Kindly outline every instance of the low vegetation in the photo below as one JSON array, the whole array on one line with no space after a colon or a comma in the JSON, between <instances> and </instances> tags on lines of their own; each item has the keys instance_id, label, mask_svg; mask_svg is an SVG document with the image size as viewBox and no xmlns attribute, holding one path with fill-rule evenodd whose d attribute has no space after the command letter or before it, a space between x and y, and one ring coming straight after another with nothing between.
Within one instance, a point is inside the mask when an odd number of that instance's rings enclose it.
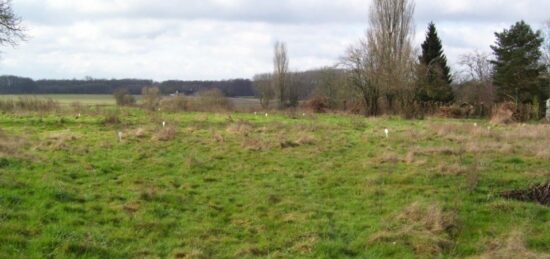
<instances>
[{"instance_id":1,"label":"low vegetation","mask_svg":"<svg viewBox=\"0 0 550 259\"><path fill-rule=\"evenodd\" d=\"M544 188L550 178L549 126L542 124L493 124L483 121L428 118L419 122L391 118L369 118L349 115L313 114L300 112L236 113L153 112L135 108L65 106L49 113L30 111L0 114L0 258L231 258L235 257L314 258L358 257L363 258L467 257L494 258L510 257L547 258L550 254L550 211L547 203L532 198L548 201Z\"/></svg>"}]
</instances>

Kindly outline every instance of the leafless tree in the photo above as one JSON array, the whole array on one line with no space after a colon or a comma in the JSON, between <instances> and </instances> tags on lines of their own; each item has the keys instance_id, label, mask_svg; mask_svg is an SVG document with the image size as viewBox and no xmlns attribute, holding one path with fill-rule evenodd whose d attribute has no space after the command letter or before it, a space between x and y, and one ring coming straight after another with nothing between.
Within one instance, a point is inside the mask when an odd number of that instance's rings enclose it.
<instances>
[{"instance_id":1,"label":"leafless tree","mask_svg":"<svg viewBox=\"0 0 550 259\"><path fill-rule=\"evenodd\" d=\"M365 105L365 115L370 116L374 116L378 115L378 99L380 95L379 87L374 82L373 77L374 79L373 63L370 55L368 45L365 40L361 40L357 45L349 47L345 56L342 60L342 65L348 72L348 77L350 82L350 86L358 93Z\"/></svg>"},{"instance_id":2,"label":"leafless tree","mask_svg":"<svg viewBox=\"0 0 550 259\"><path fill-rule=\"evenodd\" d=\"M281 42L276 42L274 49L274 66L273 79L274 89L276 90L279 101L279 108L285 108L288 104L288 71L289 61L287 53L287 48L285 43Z\"/></svg>"},{"instance_id":3,"label":"leafless tree","mask_svg":"<svg viewBox=\"0 0 550 259\"><path fill-rule=\"evenodd\" d=\"M464 72L466 75L468 81L476 81L486 83L490 83L492 80L492 65L490 61L490 54L482 52L476 50L472 52L465 54L460 57L459 64L465 69Z\"/></svg>"},{"instance_id":4,"label":"leafless tree","mask_svg":"<svg viewBox=\"0 0 550 259\"><path fill-rule=\"evenodd\" d=\"M393 105L395 98L409 98L412 91L415 65L416 60L412 43L414 35L414 23L413 19L415 7L414 0L374 0L370 10L369 21L369 27L367 31L367 46L372 65L371 78L379 89L381 94L387 98L390 109L393 109Z\"/></svg>"},{"instance_id":5,"label":"leafless tree","mask_svg":"<svg viewBox=\"0 0 550 259\"><path fill-rule=\"evenodd\" d=\"M24 28L21 24L21 17L16 16L11 6L11 0L0 0L0 45L16 45L18 40L25 40Z\"/></svg>"},{"instance_id":6,"label":"leafless tree","mask_svg":"<svg viewBox=\"0 0 550 259\"><path fill-rule=\"evenodd\" d=\"M462 83L459 89L459 95L462 102L472 103L484 106L487 110L493 103L495 98L496 90L492 78L493 66L490 61L491 55L487 53L476 51L465 54L460 57L459 63L464 69L462 73L463 75Z\"/></svg>"},{"instance_id":7,"label":"leafless tree","mask_svg":"<svg viewBox=\"0 0 550 259\"><path fill-rule=\"evenodd\" d=\"M370 9L369 18L369 27L366 34L366 38L361 40L358 44L349 48L342 62L344 66L349 72L352 86L360 93L366 105L366 115L379 115L378 99L382 96L386 97L390 110L393 110L395 98L400 98L403 103L414 101L414 83L416 63L415 53L412 43L414 32L413 18L415 5L413 0L374 0Z\"/></svg>"},{"instance_id":8,"label":"leafless tree","mask_svg":"<svg viewBox=\"0 0 550 259\"><path fill-rule=\"evenodd\" d=\"M254 86L256 90L257 96L259 98L261 106L265 109L268 109L272 100L273 100L275 96L275 92L273 88L273 76L270 74L261 74L254 76Z\"/></svg>"}]
</instances>

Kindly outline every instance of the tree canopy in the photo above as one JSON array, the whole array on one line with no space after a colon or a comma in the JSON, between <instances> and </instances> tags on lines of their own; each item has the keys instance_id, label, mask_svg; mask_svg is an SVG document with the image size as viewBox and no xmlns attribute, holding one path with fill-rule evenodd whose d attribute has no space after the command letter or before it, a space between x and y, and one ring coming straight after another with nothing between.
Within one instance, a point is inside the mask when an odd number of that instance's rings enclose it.
<instances>
[{"instance_id":1,"label":"tree canopy","mask_svg":"<svg viewBox=\"0 0 550 259\"><path fill-rule=\"evenodd\" d=\"M544 96L542 76L546 69L541 60L542 54L541 47L544 40L540 31L534 31L525 21L521 21L514 24L511 28L499 33L495 33L497 39L495 45L491 46L496 60L491 61L494 66L494 73L493 77L497 90L499 101L513 100L517 103L527 103L540 102Z\"/></svg>"}]
</instances>

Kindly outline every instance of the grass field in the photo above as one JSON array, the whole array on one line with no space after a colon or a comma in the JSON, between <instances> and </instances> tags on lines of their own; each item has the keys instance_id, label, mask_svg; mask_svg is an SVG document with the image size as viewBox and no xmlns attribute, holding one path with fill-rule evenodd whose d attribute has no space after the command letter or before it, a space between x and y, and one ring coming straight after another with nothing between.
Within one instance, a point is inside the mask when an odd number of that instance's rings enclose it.
<instances>
[{"instance_id":1,"label":"grass field","mask_svg":"<svg viewBox=\"0 0 550 259\"><path fill-rule=\"evenodd\" d=\"M502 199L500 192L525 188L550 180L550 127L546 125L516 125L493 127L482 121L439 120L407 121L389 118L371 119L352 116L320 115L292 116L277 114L257 116L252 114L162 113L148 114L138 109L106 111L89 110L77 119L71 111L56 115L0 114L0 258L349 258L453 258L474 257L497 258L548 258L550 249L550 208L540 204ZM385 137L384 128L389 128L389 138Z\"/></svg>"},{"instance_id":2,"label":"grass field","mask_svg":"<svg viewBox=\"0 0 550 259\"><path fill-rule=\"evenodd\" d=\"M0 95L0 100L15 99L22 97L32 97L43 98L45 99L50 98L62 104L69 104L77 102L88 105L115 105L115 100L112 95L90 95L68 94L46 94L44 95Z\"/></svg>"},{"instance_id":3,"label":"grass field","mask_svg":"<svg viewBox=\"0 0 550 259\"><path fill-rule=\"evenodd\" d=\"M104 105L111 106L116 104L113 95L91 95L69 94L46 94L42 95L0 95L0 100L16 100L22 97L36 97L42 99L51 99L58 102L63 105L68 105L74 103L80 103L84 105ZM253 98L228 98L235 106L237 109L246 110L257 109L261 108L258 100ZM135 96L138 100L142 97L139 96ZM192 96L187 98L193 98Z\"/></svg>"}]
</instances>

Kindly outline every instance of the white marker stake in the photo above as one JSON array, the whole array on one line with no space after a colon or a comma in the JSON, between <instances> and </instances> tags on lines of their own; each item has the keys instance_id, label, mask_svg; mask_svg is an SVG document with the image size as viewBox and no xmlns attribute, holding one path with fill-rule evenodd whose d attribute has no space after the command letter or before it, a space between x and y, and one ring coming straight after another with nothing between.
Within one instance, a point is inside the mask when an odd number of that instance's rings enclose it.
<instances>
[{"instance_id":1,"label":"white marker stake","mask_svg":"<svg viewBox=\"0 0 550 259\"><path fill-rule=\"evenodd\" d=\"M389 138L389 129L385 129L385 132L386 138Z\"/></svg>"},{"instance_id":2,"label":"white marker stake","mask_svg":"<svg viewBox=\"0 0 550 259\"><path fill-rule=\"evenodd\" d=\"M270 115L267 113L266 112L265 117L268 117Z\"/></svg>"},{"instance_id":3,"label":"white marker stake","mask_svg":"<svg viewBox=\"0 0 550 259\"><path fill-rule=\"evenodd\" d=\"M474 123L474 127L478 127L478 124L476 123Z\"/></svg>"},{"instance_id":4,"label":"white marker stake","mask_svg":"<svg viewBox=\"0 0 550 259\"><path fill-rule=\"evenodd\" d=\"M118 132L118 136L119 142L122 142L123 134L122 132Z\"/></svg>"},{"instance_id":5,"label":"white marker stake","mask_svg":"<svg viewBox=\"0 0 550 259\"><path fill-rule=\"evenodd\" d=\"M164 120L162 123L162 127L165 128L166 124L166 122Z\"/></svg>"}]
</instances>

